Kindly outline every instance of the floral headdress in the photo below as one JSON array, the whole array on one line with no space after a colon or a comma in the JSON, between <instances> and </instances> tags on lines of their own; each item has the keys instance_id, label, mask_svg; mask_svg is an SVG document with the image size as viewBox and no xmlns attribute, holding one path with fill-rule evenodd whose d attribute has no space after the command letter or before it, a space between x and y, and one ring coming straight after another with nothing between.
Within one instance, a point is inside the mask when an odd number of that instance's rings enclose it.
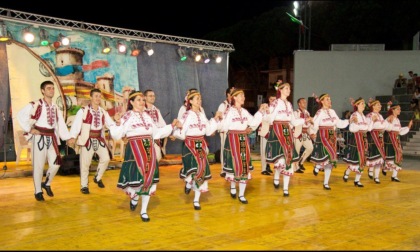
<instances>
[{"instance_id":1,"label":"floral headdress","mask_svg":"<svg viewBox=\"0 0 420 252\"><path fill-rule=\"evenodd\" d=\"M278 80L274 86L274 87L276 91L280 89L280 87L282 84L283 83L282 80Z\"/></svg>"},{"instance_id":2,"label":"floral headdress","mask_svg":"<svg viewBox=\"0 0 420 252\"><path fill-rule=\"evenodd\" d=\"M376 104L381 102L378 100L376 100L371 97L370 97L368 102L368 106L371 107L372 107Z\"/></svg>"}]
</instances>

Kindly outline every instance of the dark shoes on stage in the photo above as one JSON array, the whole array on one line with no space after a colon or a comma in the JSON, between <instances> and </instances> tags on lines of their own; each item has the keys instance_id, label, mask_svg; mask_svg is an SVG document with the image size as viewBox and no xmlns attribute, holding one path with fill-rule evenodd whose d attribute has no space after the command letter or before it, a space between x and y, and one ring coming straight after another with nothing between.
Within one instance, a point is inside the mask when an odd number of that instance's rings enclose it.
<instances>
[{"instance_id":1,"label":"dark shoes on stage","mask_svg":"<svg viewBox=\"0 0 420 252\"><path fill-rule=\"evenodd\" d=\"M267 164L266 167L266 171L270 173L274 173L273 172L271 169L269 164Z\"/></svg>"},{"instance_id":2,"label":"dark shoes on stage","mask_svg":"<svg viewBox=\"0 0 420 252\"><path fill-rule=\"evenodd\" d=\"M274 188L277 189L279 188L280 184L279 183L277 184L273 182ZM278 179L273 179L276 181L278 181Z\"/></svg>"},{"instance_id":3,"label":"dark shoes on stage","mask_svg":"<svg viewBox=\"0 0 420 252\"><path fill-rule=\"evenodd\" d=\"M380 182L378 178L374 178L374 182L377 184L380 184Z\"/></svg>"},{"instance_id":4,"label":"dark shoes on stage","mask_svg":"<svg viewBox=\"0 0 420 252\"><path fill-rule=\"evenodd\" d=\"M187 183L185 183L185 187L184 190L185 194L189 195L188 194L190 193L191 189L192 188L187 188Z\"/></svg>"},{"instance_id":5,"label":"dark shoes on stage","mask_svg":"<svg viewBox=\"0 0 420 252\"><path fill-rule=\"evenodd\" d=\"M267 171L262 171L261 174L264 175L272 175Z\"/></svg>"},{"instance_id":6,"label":"dark shoes on stage","mask_svg":"<svg viewBox=\"0 0 420 252\"><path fill-rule=\"evenodd\" d=\"M199 202L198 201L194 201L193 204L195 210L201 210L201 207Z\"/></svg>"},{"instance_id":7,"label":"dark shoes on stage","mask_svg":"<svg viewBox=\"0 0 420 252\"><path fill-rule=\"evenodd\" d=\"M354 181L354 185L358 187L364 187L364 185L360 183L362 182L358 181Z\"/></svg>"},{"instance_id":8,"label":"dark shoes on stage","mask_svg":"<svg viewBox=\"0 0 420 252\"><path fill-rule=\"evenodd\" d=\"M347 182L349 177L348 174L347 176L345 171L343 177L344 182Z\"/></svg>"},{"instance_id":9,"label":"dark shoes on stage","mask_svg":"<svg viewBox=\"0 0 420 252\"><path fill-rule=\"evenodd\" d=\"M220 176L224 178L226 175L226 174L227 173L223 172L219 174L221 175Z\"/></svg>"},{"instance_id":10,"label":"dark shoes on stage","mask_svg":"<svg viewBox=\"0 0 420 252\"><path fill-rule=\"evenodd\" d=\"M303 171L306 170L304 166L302 165L304 164L299 164L299 169Z\"/></svg>"},{"instance_id":11,"label":"dark shoes on stage","mask_svg":"<svg viewBox=\"0 0 420 252\"><path fill-rule=\"evenodd\" d=\"M35 199L38 201L44 201L43 193L41 192L35 194Z\"/></svg>"},{"instance_id":12,"label":"dark shoes on stage","mask_svg":"<svg viewBox=\"0 0 420 252\"><path fill-rule=\"evenodd\" d=\"M103 188L105 188L104 183L103 185L102 179L98 181L97 178L97 176L95 176L94 179L94 183L98 184L98 187Z\"/></svg>"},{"instance_id":13,"label":"dark shoes on stage","mask_svg":"<svg viewBox=\"0 0 420 252\"><path fill-rule=\"evenodd\" d=\"M149 218L147 213L142 213L140 216L143 222L149 222L150 220L150 218Z\"/></svg>"},{"instance_id":14,"label":"dark shoes on stage","mask_svg":"<svg viewBox=\"0 0 420 252\"><path fill-rule=\"evenodd\" d=\"M131 211L135 211L135 209L136 209L138 204L134 204L133 205L132 200L130 200L130 209Z\"/></svg>"},{"instance_id":15,"label":"dark shoes on stage","mask_svg":"<svg viewBox=\"0 0 420 252\"><path fill-rule=\"evenodd\" d=\"M90 193L88 187L83 187L83 189L82 187L80 191L84 194L89 194Z\"/></svg>"},{"instance_id":16,"label":"dark shoes on stage","mask_svg":"<svg viewBox=\"0 0 420 252\"><path fill-rule=\"evenodd\" d=\"M289 192L286 190L284 190L283 195L284 197L288 197L289 196Z\"/></svg>"},{"instance_id":17,"label":"dark shoes on stage","mask_svg":"<svg viewBox=\"0 0 420 252\"><path fill-rule=\"evenodd\" d=\"M368 177L371 179L373 179L373 173L369 172L368 173Z\"/></svg>"},{"instance_id":18,"label":"dark shoes on stage","mask_svg":"<svg viewBox=\"0 0 420 252\"><path fill-rule=\"evenodd\" d=\"M382 170L382 173L385 177L387 175L386 171Z\"/></svg>"},{"instance_id":19,"label":"dark shoes on stage","mask_svg":"<svg viewBox=\"0 0 420 252\"><path fill-rule=\"evenodd\" d=\"M231 188L231 190L230 194L233 199L237 198L236 197L236 189L235 188ZM235 193L232 193L232 189L235 189Z\"/></svg>"},{"instance_id":20,"label":"dark shoes on stage","mask_svg":"<svg viewBox=\"0 0 420 252\"><path fill-rule=\"evenodd\" d=\"M51 186L47 186L44 181L43 183L42 181L41 186L46 192L48 196L53 197L54 195L51 189Z\"/></svg>"},{"instance_id":21,"label":"dark shoes on stage","mask_svg":"<svg viewBox=\"0 0 420 252\"><path fill-rule=\"evenodd\" d=\"M324 184L323 187L325 190L331 190L331 188L328 184Z\"/></svg>"},{"instance_id":22,"label":"dark shoes on stage","mask_svg":"<svg viewBox=\"0 0 420 252\"><path fill-rule=\"evenodd\" d=\"M298 169L294 172L297 173L304 173L303 169L302 171L301 168Z\"/></svg>"},{"instance_id":23,"label":"dark shoes on stage","mask_svg":"<svg viewBox=\"0 0 420 252\"><path fill-rule=\"evenodd\" d=\"M400 182L400 180L396 177L391 177L391 181L396 182Z\"/></svg>"},{"instance_id":24,"label":"dark shoes on stage","mask_svg":"<svg viewBox=\"0 0 420 252\"><path fill-rule=\"evenodd\" d=\"M244 196L239 196L238 198L241 203L244 204L248 204L248 202L245 198Z\"/></svg>"},{"instance_id":25,"label":"dark shoes on stage","mask_svg":"<svg viewBox=\"0 0 420 252\"><path fill-rule=\"evenodd\" d=\"M313 172L314 175L317 176L319 172L319 169L317 172L317 168L314 167Z\"/></svg>"}]
</instances>

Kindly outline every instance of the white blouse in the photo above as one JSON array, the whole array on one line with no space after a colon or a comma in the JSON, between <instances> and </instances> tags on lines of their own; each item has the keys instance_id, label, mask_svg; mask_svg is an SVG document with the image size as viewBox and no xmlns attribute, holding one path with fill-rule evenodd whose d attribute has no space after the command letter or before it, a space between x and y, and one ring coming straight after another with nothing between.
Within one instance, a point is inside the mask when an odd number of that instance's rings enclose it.
<instances>
[{"instance_id":1,"label":"white blouse","mask_svg":"<svg viewBox=\"0 0 420 252\"><path fill-rule=\"evenodd\" d=\"M175 128L173 134L177 138L181 140L185 140L186 136L201 136L205 135L209 136L213 134L217 129L219 125L217 121L212 117L209 121L206 117L204 113L200 112L195 112L191 110L187 110L179 121L181 122L183 126L182 129Z\"/></svg>"}]
</instances>

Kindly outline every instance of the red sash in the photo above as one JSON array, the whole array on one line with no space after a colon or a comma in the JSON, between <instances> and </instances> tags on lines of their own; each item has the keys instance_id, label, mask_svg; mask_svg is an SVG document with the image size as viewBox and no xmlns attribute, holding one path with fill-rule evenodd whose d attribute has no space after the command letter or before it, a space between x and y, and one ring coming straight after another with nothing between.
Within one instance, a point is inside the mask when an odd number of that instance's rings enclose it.
<instances>
[{"instance_id":1,"label":"red sash","mask_svg":"<svg viewBox=\"0 0 420 252\"><path fill-rule=\"evenodd\" d=\"M289 124L289 122L283 121L274 121L273 124L273 129L282 148L285 156L287 166L291 163L293 156L293 141L291 132Z\"/></svg>"},{"instance_id":2,"label":"red sash","mask_svg":"<svg viewBox=\"0 0 420 252\"><path fill-rule=\"evenodd\" d=\"M246 131L235 131L229 130L227 136L229 139L230 146L234 169L235 177L246 177L249 171L250 157L251 155Z\"/></svg>"},{"instance_id":3,"label":"red sash","mask_svg":"<svg viewBox=\"0 0 420 252\"><path fill-rule=\"evenodd\" d=\"M205 170L207 163L207 156L206 152L207 148L207 144L205 140L204 136L187 136L184 142L185 142L186 147L190 150L193 155L193 156L197 163L197 171L194 177L193 178L195 181L199 186L204 182Z\"/></svg>"},{"instance_id":4,"label":"red sash","mask_svg":"<svg viewBox=\"0 0 420 252\"><path fill-rule=\"evenodd\" d=\"M153 142L152 137L148 135L141 136L129 137L128 141L130 145L139 171L143 178L144 183L142 189L141 187L141 192L146 193L149 191L153 183L154 175L156 168L156 157L155 150L153 146Z\"/></svg>"},{"instance_id":5,"label":"red sash","mask_svg":"<svg viewBox=\"0 0 420 252\"><path fill-rule=\"evenodd\" d=\"M336 135L335 131L333 127L329 127L323 126L325 127L319 127L319 135L322 143L326 149L331 159L331 161L336 161L337 159L337 152Z\"/></svg>"},{"instance_id":6,"label":"red sash","mask_svg":"<svg viewBox=\"0 0 420 252\"><path fill-rule=\"evenodd\" d=\"M384 160L386 159L386 156L384 146L384 140L383 135L381 137L380 134L383 134L381 131L377 130L373 130L369 133L371 133L371 136L381 155Z\"/></svg>"},{"instance_id":7,"label":"red sash","mask_svg":"<svg viewBox=\"0 0 420 252\"><path fill-rule=\"evenodd\" d=\"M62 164L62 159L59 151L58 144L55 133L55 130L41 127L39 127L35 125L34 128L39 131L41 135L45 136L49 136L52 138L52 142L54 149L56 153L56 158L53 164L60 165Z\"/></svg>"},{"instance_id":8,"label":"red sash","mask_svg":"<svg viewBox=\"0 0 420 252\"><path fill-rule=\"evenodd\" d=\"M398 137L399 136L399 132L397 131L390 131L389 134L390 139L395 151L395 162L396 164L400 164L402 162L403 158L403 154L401 145L400 141Z\"/></svg>"},{"instance_id":9,"label":"red sash","mask_svg":"<svg viewBox=\"0 0 420 252\"><path fill-rule=\"evenodd\" d=\"M368 145L367 143L366 132L360 131L359 132L355 132L353 133L355 138L357 149L359 156L359 164L361 168L365 166L366 162L366 154Z\"/></svg>"}]
</instances>

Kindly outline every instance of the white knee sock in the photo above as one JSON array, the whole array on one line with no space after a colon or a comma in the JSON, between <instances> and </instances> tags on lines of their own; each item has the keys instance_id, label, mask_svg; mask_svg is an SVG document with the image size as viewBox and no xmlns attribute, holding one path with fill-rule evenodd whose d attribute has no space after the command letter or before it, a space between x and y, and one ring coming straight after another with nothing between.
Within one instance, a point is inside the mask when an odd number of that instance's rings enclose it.
<instances>
[{"instance_id":1,"label":"white knee sock","mask_svg":"<svg viewBox=\"0 0 420 252\"><path fill-rule=\"evenodd\" d=\"M331 174L332 167L331 164L329 164L325 166L324 169L324 185L328 185L330 176Z\"/></svg>"},{"instance_id":2,"label":"white knee sock","mask_svg":"<svg viewBox=\"0 0 420 252\"><path fill-rule=\"evenodd\" d=\"M246 187L246 183L242 182L239 182L239 197L244 196L244 194Z\"/></svg>"},{"instance_id":3,"label":"white knee sock","mask_svg":"<svg viewBox=\"0 0 420 252\"><path fill-rule=\"evenodd\" d=\"M398 171L394 169L392 175L392 177L396 178L398 173Z\"/></svg>"},{"instance_id":4,"label":"white knee sock","mask_svg":"<svg viewBox=\"0 0 420 252\"><path fill-rule=\"evenodd\" d=\"M194 199L194 203L198 203L199 206L199 201L201 193L199 190L194 190L195 194Z\"/></svg>"},{"instance_id":5,"label":"white knee sock","mask_svg":"<svg viewBox=\"0 0 420 252\"><path fill-rule=\"evenodd\" d=\"M141 214L146 213L147 213L147 209L150 198L150 196L148 195L142 195L142 199L141 212L140 212Z\"/></svg>"},{"instance_id":6,"label":"white knee sock","mask_svg":"<svg viewBox=\"0 0 420 252\"><path fill-rule=\"evenodd\" d=\"M374 178L379 178L380 166L378 165L374 167Z\"/></svg>"},{"instance_id":7,"label":"white knee sock","mask_svg":"<svg viewBox=\"0 0 420 252\"><path fill-rule=\"evenodd\" d=\"M232 194L236 194L236 182L232 181L231 182L230 189Z\"/></svg>"},{"instance_id":8,"label":"white knee sock","mask_svg":"<svg viewBox=\"0 0 420 252\"><path fill-rule=\"evenodd\" d=\"M359 182L361 177L361 174L360 173L356 173L355 180L355 182Z\"/></svg>"},{"instance_id":9,"label":"white knee sock","mask_svg":"<svg viewBox=\"0 0 420 252\"><path fill-rule=\"evenodd\" d=\"M289 184L290 178L290 176L284 175L283 176L283 189L284 191L288 191Z\"/></svg>"}]
</instances>

